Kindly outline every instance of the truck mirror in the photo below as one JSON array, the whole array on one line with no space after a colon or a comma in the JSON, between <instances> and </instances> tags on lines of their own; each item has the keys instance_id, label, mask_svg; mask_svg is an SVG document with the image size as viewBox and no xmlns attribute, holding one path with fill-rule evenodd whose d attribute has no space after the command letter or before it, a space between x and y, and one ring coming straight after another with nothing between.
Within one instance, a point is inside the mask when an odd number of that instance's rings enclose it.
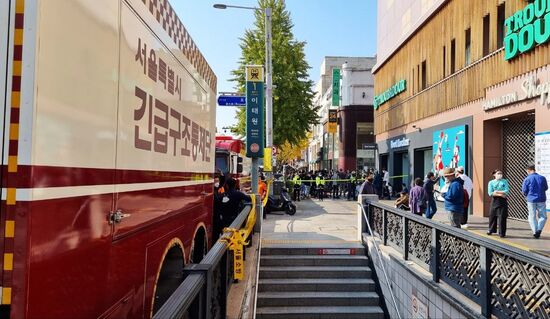
<instances>
[{"instance_id":1,"label":"truck mirror","mask_svg":"<svg viewBox=\"0 0 550 319\"><path fill-rule=\"evenodd\" d=\"M237 174L241 174L243 171L243 158L241 157L237 157Z\"/></svg>"}]
</instances>

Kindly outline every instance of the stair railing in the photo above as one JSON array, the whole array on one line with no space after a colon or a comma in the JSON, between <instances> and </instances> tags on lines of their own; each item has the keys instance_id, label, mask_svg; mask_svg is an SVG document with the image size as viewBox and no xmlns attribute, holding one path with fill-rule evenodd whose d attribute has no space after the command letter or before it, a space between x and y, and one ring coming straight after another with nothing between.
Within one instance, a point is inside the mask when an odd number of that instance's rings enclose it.
<instances>
[{"instance_id":1,"label":"stair railing","mask_svg":"<svg viewBox=\"0 0 550 319\"><path fill-rule=\"evenodd\" d=\"M384 260L383 260L381 251L378 244L368 218L367 217L366 212L362 203L358 202L357 205L361 208L362 214L368 228L369 234L372 237L373 241L372 241L380 263L379 263L382 269L383 274L389 290L393 305L397 314L398 319L401 319L401 315L397 304L393 290L392 285L388 277L386 269Z\"/></svg>"}]
</instances>

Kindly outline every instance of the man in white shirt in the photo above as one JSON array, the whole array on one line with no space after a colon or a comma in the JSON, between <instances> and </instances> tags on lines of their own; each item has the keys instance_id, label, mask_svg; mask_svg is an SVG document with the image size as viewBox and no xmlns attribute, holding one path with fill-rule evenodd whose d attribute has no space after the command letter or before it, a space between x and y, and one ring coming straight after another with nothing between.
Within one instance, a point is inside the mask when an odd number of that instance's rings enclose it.
<instances>
[{"instance_id":1,"label":"man in white shirt","mask_svg":"<svg viewBox=\"0 0 550 319\"><path fill-rule=\"evenodd\" d=\"M465 176L465 171L463 166L461 166L456 169L456 177L461 179L464 183L463 187L467 191L469 200L471 199L473 188L473 183L471 179L466 174ZM468 207L465 207L462 216L461 224L462 228L467 229L468 227Z\"/></svg>"},{"instance_id":2,"label":"man in white shirt","mask_svg":"<svg viewBox=\"0 0 550 319\"><path fill-rule=\"evenodd\" d=\"M382 170L383 174L383 182L384 186L388 186L389 180L389 173L385 168Z\"/></svg>"}]
</instances>

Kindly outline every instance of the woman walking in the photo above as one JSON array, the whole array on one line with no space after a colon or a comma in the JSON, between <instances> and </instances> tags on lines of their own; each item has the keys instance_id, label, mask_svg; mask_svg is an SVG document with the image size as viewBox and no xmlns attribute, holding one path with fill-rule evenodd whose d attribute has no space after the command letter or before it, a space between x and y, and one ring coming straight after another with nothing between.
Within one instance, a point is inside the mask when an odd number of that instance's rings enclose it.
<instances>
[{"instance_id":1,"label":"woman walking","mask_svg":"<svg viewBox=\"0 0 550 319\"><path fill-rule=\"evenodd\" d=\"M425 190L423 187L423 182L421 178L415 178L415 186L410 190L409 195L410 193L409 200L409 206L412 212L417 215L422 216L426 208L427 195Z\"/></svg>"},{"instance_id":2,"label":"woman walking","mask_svg":"<svg viewBox=\"0 0 550 319\"><path fill-rule=\"evenodd\" d=\"M494 179L489 182L488 187L488 195L492 198L490 208L489 228L486 234L490 235L497 232L497 221L498 223L498 229L500 237L506 237L506 231L508 212L508 205L507 198L509 194L509 184L507 180L503 178L503 174L501 170L494 170L493 175Z\"/></svg>"}]
</instances>

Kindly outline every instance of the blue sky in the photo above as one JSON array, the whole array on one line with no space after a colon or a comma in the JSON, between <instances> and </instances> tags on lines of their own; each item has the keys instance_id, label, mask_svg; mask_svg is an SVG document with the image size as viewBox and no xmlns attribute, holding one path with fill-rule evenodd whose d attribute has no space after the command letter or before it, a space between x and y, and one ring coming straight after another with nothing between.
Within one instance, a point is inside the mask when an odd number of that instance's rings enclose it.
<instances>
[{"instance_id":1,"label":"blue sky","mask_svg":"<svg viewBox=\"0 0 550 319\"><path fill-rule=\"evenodd\" d=\"M319 68L324 56L374 56L376 52L376 0L286 0L287 9L291 14L291 18L294 24L293 32L297 40L308 42L305 48L306 58L311 68L309 73L312 80L316 82L319 78ZM231 78L230 71L236 68L241 54L239 38L243 35L245 30L253 27L254 18L252 11L236 9L219 10L213 8L213 4L218 3L246 6L255 6L258 2L251 0L171 0L170 2L201 51L218 77L218 92L234 92L233 83L228 80ZM235 123L235 108L217 107L217 122L218 132L221 132L221 128Z\"/></svg>"}]
</instances>

